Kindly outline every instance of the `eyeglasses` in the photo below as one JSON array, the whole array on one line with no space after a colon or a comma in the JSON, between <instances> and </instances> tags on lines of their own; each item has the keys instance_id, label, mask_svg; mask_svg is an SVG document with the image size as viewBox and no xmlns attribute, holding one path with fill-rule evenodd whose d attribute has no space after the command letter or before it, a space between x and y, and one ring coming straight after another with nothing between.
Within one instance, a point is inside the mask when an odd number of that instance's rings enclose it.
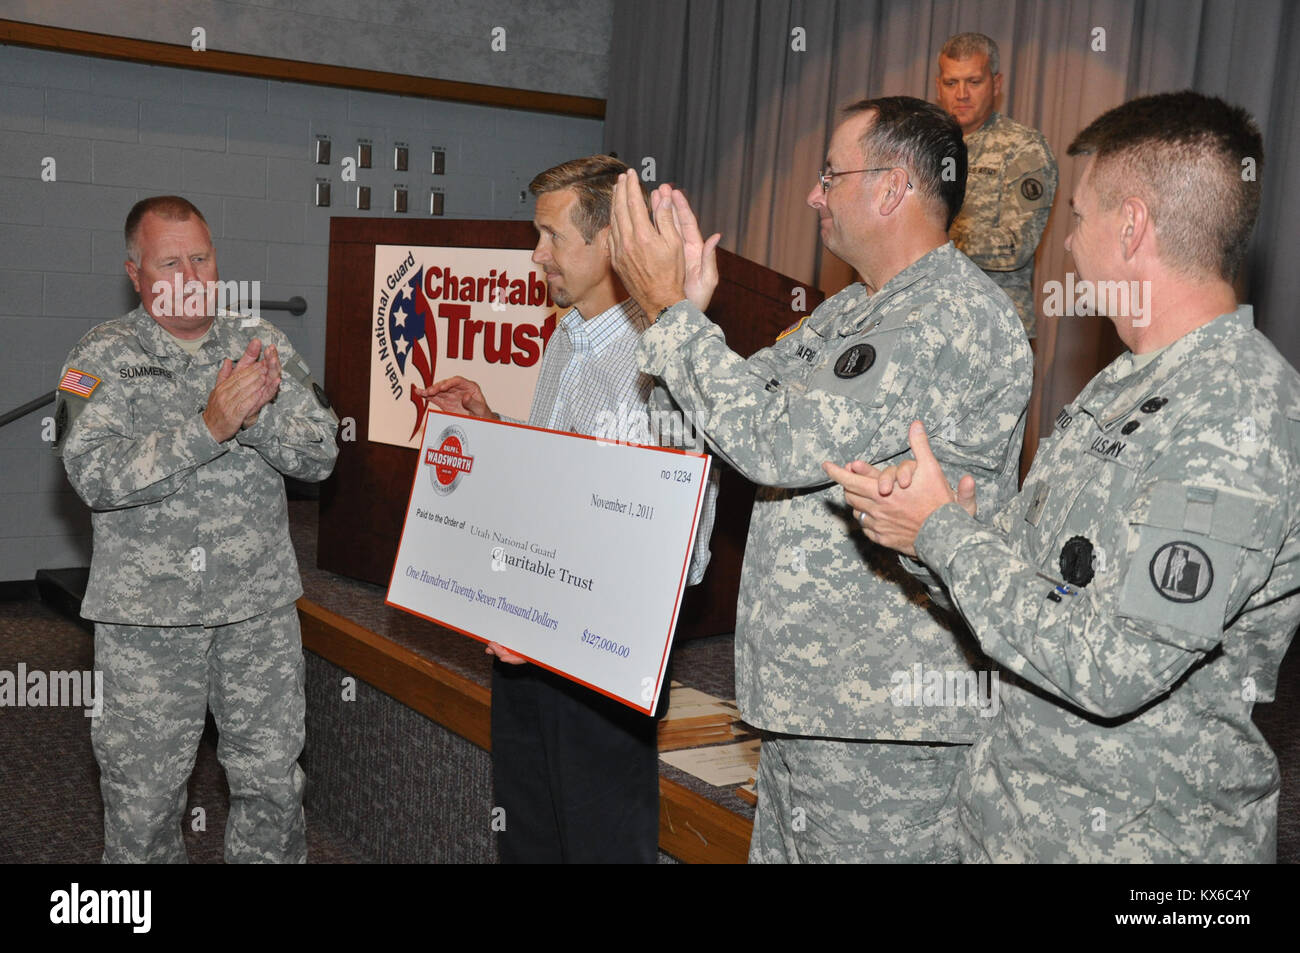
<instances>
[{"instance_id":1,"label":"eyeglasses","mask_svg":"<svg viewBox=\"0 0 1300 953\"><path fill-rule=\"evenodd\" d=\"M819 171L817 177L824 193L828 192L830 184L830 180L835 177L849 174L870 173L889 171L896 167L879 167L875 168L834 172ZM907 183L907 190L914 190L910 179Z\"/></svg>"}]
</instances>

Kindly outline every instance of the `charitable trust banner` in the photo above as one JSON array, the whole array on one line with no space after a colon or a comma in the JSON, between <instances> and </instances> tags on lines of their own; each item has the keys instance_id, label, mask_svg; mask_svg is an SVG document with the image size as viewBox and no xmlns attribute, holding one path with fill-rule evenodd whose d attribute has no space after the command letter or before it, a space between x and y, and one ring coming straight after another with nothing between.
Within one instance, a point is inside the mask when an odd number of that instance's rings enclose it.
<instances>
[{"instance_id":1,"label":"charitable trust banner","mask_svg":"<svg viewBox=\"0 0 1300 953\"><path fill-rule=\"evenodd\" d=\"M370 376L369 440L414 448L419 446L419 428L424 418L425 402L413 390L456 374L478 382L493 409L508 416L526 420L540 367L541 356L560 315L550 297L545 274L531 262L531 251L518 249L376 245L370 336L371 365Z\"/></svg>"},{"instance_id":2,"label":"charitable trust banner","mask_svg":"<svg viewBox=\"0 0 1300 953\"><path fill-rule=\"evenodd\" d=\"M387 603L484 641L493 641L543 666L649 714L657 703L686 579L709 468L708 455L627 444L429 410L405 523L389 586Z\"/></svg>"}]
</instances>

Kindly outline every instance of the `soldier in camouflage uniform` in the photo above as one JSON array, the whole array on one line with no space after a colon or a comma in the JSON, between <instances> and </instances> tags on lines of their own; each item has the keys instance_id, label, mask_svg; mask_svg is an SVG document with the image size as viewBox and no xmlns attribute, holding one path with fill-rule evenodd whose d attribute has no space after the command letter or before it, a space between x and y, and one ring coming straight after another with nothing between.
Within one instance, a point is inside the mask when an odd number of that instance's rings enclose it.
<instances>
[{"instance_id":1,"label":"soldier in camouflage uniform","mask_svg":"<svg viewBox=\"0 0 1300 953\"><path fill-rule=\"evenodd\" d=\"M996 112L993 104L1002 91L998 48L992 39L976 32L952 36L941 50L936 85L939 104L960 123L969 155L965 203L949 231L954 243L1010 296L1031 339L1037 334L1033 284L1034 257L1049 217L1058 181L1057 164L1043 134Z\"/></svg>"},{"instance_id":2,"label":"soldier in camouflage uniform","mask_svg":"<svg viewBox=\"0 0 1300 953\"><path fill-rule=\"evenodd\" d=\"M871 538L916 554L937 574L988 654L1012 671L991 731L972 749L958 792L967 859L1002 861L1262 862L1275 860L1278 762L1251 719L1254 701L1272 701L1279 666L1300 616L1300 376L1254 327L1251 307L1237 304L1232 284L1259 209L1260 184L1240 171L1263 160L1260 133L1244 110L1186 91L1136 99L1103 115L1081 133L1069 151L1090 157L1074 197L1074 226L1067 244L1084 279L1140 280L1141 305L1108 313L1130 351L1101 371L1059 415L1019 495L986 526L971 520L970 485L959 487L962 506L956 506L916 424L913 443L919 461L879 477L860 465L856 475L836 469Z\"/></svg>"},{"instance_id":3,"label":"soldier in camouflage uniform","mask_svg":"<svg viewBox=\"0 0 1300 953\"><path fill-rule=\"evenodd\" d=\"M335 462L337 417L284 334L257 317L213 316L212 299L193 286L176 295L177 283L217 281L211 237L200 212L184 199L168 195L139 202L127 219L128 273L141 296L142 306L89 332L70 353L57 393L57 444L71 483L93 512L94 550L82 615L96 622L95 665L104 672L104 712L92 722L92 742L101 770L106 862L185 862L181 825L188 779L209 704L220 731L218 754L231 788L231 808L226 834L226 861L306 861L302 771L296 763L304 741L304 667L294 601L302 592L288 526L283 474L310 481L326 478Z\"/></svg>"},{"instance_id":4,"label":"soldier in camouflage uniform","mask_svg":"<svg viewBox=\"0 0 1300 953\"><path fill-rule=\"evenodd\" d=\"M1013 496L1031 375L1028 344L1013 308L1002 292L947 240L946 229L960 204L965 178L941 179L945 158L964 170L964 150L957 125L937 107L903 96L856 103L833 135L824 171L808 200L820 215L825 246L856 267L876 293L855 282L747 361L726 347L721 330L702 314L718 278L711 252L717 236L704 243L683 196L662 186L655 198L657 233L628 178L615 197L616 267L647 313L660 316L641 337L642 369L661 378L680 405L700 420L711 447L759 488L750 523L737 610L736 693L744 720L773 734L763 741L758 781L759 799L750 856L753 861L955 861L955 816L945 803L965 748L988 721L978 703L923 705L899 691L899 677L914 670L969 675L978 658L959 635L960 623L936 608L886 551L861 543L837 489L819 468L823 458L855 454L883 463L906 451L906 426L918 415L945 434L941 454L948 467L976 470L982 490L1001 500Z\"/></svg>"}]
</instances>

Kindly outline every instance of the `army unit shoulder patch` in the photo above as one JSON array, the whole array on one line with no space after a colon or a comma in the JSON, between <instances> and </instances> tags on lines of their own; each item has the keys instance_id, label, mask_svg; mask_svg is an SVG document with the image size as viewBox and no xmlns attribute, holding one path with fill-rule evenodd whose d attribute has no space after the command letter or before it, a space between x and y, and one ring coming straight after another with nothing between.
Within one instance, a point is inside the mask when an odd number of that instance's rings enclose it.
<instances>
[{"instance_id":1,"label":"army unit shoulder patch","mask_svg":"<svg viewBox=\"0 0 1300 953\"><path fill-rule=\"evenodd\" d=\"M1021 185L1021 192L1025 199L1029 201L1036 201L1042 197L1044 191L1042 183L1033 178L1026 178Z\"/></svg>"},{"instance_id":2,"label":"army unit shoulder patch","mask_svg":"<svg viewBox=\"0 0 1300 953\"><path fill-rule=\"evenodd\" d=\"M850 347L839 356L834 367L834 374L841 379L849 379L860 375L870 369L875 362L876 356L875 348L871 344L860 343Z\"/></svg>"},{"instance_id":3,"label":"army unit shoulder patch","mask_svg":"<svg viewBox=\"0 0 1300 953\"><path fill-rule=\"evenodd\" d=\"M1149 562L1149 571L1152 584L1161 596L1173 602L1185 603L1196 602L1204 598L1212 586L1214 574L1211 559L1199 546L1187 541L1179 540L1164 544L1155 553Z\"/></svg>"}]
</instances>

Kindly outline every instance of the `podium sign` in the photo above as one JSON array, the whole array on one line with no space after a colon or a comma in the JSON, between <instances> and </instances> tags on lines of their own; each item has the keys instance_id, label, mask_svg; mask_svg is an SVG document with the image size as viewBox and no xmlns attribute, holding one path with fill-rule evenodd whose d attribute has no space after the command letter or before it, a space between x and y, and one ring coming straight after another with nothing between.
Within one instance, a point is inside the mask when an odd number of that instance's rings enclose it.
<instances>
[{"instance_id":1,"label":"podium sign","mask_svg":"<svg viewBox=\"0 0 1300 953\"><path fill-rule=\"evenodd\" d=\"M419 432L427 404L413 390L457 374L479 383L493 408L507 416L526 420L540 368L541 356L560 315L550 297L544 273L532 263L530 251L518 249L376 245L370 347L369 441L414 448L419 446Z\"/></svg>"}]
</instances>

